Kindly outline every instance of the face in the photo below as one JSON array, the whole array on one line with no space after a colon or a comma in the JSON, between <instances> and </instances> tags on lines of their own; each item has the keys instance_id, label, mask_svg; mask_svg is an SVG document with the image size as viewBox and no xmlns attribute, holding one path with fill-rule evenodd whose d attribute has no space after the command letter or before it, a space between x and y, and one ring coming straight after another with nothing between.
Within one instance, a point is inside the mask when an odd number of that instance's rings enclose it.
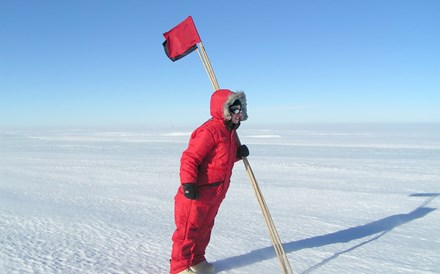
<instances>
[{"instance_id":1,"label":"face","mask_svg":"<svg viewBox=\"0 0 440 274\"><path fill-rule=\"evenodd\" d=\"M241 110L241 106L235 106L231 108L230 107L230 111L232 119L231 120L233 124L238 124L240 120L242 114ZM236 112L238 113L235 113Z\"/></svg>"}]
</instances>

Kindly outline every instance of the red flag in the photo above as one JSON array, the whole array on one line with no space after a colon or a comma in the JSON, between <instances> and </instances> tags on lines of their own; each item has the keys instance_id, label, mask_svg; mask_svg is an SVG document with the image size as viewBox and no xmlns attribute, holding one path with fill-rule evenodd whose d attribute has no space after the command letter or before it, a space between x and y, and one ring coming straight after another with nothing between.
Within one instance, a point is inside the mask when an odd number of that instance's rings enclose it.
<instances>
[{"instance_id":1,"label":"red flag","mask_svg":"<svg viewBox=\"0 0 440 274\"><path fill-rule=\"evenodd\" d=\"M163 35L166 39L163 43L164 50L168 57L173 61L175 61L185 56L193 51L197 48L197 43L201 42L200 38L191 16L188 16L186 19L169 31L164 33Z\"/></svg>"}]
</instances>

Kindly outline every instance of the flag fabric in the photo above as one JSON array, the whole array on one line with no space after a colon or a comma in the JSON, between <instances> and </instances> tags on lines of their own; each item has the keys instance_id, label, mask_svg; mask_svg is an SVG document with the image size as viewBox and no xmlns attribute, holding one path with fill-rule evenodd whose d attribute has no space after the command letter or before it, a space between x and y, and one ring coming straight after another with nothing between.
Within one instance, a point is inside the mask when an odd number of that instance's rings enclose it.
<instances>
[{"instance_id":1,"label":"flag fabric","mask_svg":"<svg viewBox=\"0 0 440 274\"><path fill-rule=\"evenodd\" d=\"M169 31L164 33L165 40L163 43L164 50L168 57L173 61L178 60L197 49L197 43L201 42L200 38L191 16L188 16L187 18Z\"/></svg>"}]
</instances>

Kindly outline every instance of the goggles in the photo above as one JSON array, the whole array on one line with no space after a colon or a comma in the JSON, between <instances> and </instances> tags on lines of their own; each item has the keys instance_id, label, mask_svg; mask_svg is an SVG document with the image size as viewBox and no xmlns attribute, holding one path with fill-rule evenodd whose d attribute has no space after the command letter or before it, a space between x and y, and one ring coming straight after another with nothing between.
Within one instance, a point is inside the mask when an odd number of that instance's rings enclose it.
<instances>
[{"instance_id":1,"label":"goggles","mask_svg":"<svg viewBox=\"0 0 440 274\"><path fill-rule=\"evenodd\" d=\"M235 107L230 107L229 110L231 113L237 114L242 113L242 109Z\"/></svg>"}]
</instances>

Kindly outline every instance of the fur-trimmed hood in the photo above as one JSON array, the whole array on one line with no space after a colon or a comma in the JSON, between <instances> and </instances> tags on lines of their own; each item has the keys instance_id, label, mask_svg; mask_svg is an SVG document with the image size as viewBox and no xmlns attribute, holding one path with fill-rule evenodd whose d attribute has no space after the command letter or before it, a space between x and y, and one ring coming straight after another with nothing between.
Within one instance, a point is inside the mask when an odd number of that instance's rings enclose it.
<instances>
[{"instance_id":1,"label":"fur-trimmed hood","mask_svg":"<svg viewBox=\"0 0 440 274\"><path fill-rule=\"evenodd\" d=\"M239 91L233 92L227 89L221 89L214 92L211 97L210 106L210 112L212 117L216 119L226 120L228 121L232 119L229 109L229 107L233 104L236 99L240 99L242 112L240 120L243 121L247 120L248 117L247 112L247 107L246 96L243 91Z\"/></svg>"}]
</instances>

